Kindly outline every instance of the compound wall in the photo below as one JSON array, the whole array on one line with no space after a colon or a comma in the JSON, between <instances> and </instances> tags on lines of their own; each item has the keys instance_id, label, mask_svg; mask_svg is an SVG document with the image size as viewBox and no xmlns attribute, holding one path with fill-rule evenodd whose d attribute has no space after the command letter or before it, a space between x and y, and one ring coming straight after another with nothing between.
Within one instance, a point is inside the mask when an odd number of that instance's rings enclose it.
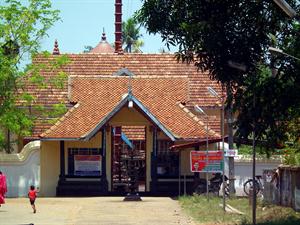
<instances>
[{"instance_id":1,"label":"compound wall","mask_svg":"<svg viewBox=\"0 0 300 225\"><path fill-rule=\"evenodd\" d=\"M27 144L19 154L8 154L0 153L0 170L6 175L7 181L8 191L6 195L8 197L23 197L27 196L28 190L30 185L34 185L38 187L40 183L40 141L34 141Z\"/></svg>"}]
</instances>

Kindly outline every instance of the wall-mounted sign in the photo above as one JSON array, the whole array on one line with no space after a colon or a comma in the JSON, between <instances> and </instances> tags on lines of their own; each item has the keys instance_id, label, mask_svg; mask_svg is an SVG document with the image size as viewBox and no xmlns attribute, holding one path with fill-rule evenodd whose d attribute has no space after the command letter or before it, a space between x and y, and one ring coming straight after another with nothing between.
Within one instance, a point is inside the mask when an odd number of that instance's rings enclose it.
<instances>
[{"instance_id":1,"label":"wall-mounted sign","mask_svg":"<svg viewBox=\"0 0 300 225\"><path fill-rule=\"evenodd\" d=\"M190 154L190 161L191 171L194 172L222 172L223 170L223 152L221 151L207 151L209 152L203 151L191 151Z\"/></svg>"},{"instance_id":2,"label":"wall-mounted sign","mask_svg":"<svg viewBox=\"0 0 300 225\"><path fill-rule=\"evenodd\" d=\"M80 176L100 176L101 174L101 155L74 155L74 174Z\"/></svg>"},{"instance_id":3,"label":"wall-mounted sign","mask_svg":"<svg viewBox=\"0 0 300 225\"><path fill-rule=\"evenodd\" d=\"M238 150L236 149L227 149L223 152L225 153L224 156L227 157L234 157L238 156Z\"/></svg>"}]
</instances>

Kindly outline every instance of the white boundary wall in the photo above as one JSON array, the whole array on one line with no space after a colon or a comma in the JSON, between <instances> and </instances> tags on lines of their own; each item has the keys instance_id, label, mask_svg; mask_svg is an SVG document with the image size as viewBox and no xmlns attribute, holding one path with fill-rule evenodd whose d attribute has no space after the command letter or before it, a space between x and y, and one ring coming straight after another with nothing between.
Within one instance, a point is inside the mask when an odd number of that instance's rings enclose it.
<instances>
[{"instance_id":1,"label":"white boundary wall","mask_svg":"<svg viewBox=\"0 0 300 225\"><path fill-rule=\"evenodd\" d=\"M244 196L245 194L243 188L243 184L250 178L252 178L252 157L251 155L247 156L243 156L239 155L239 156L235 158L234 167L235 165L234 171L235 169L235 184L236 192L237 196ZM263 171L266 169L277 169L280 164L282 164L282 158L280 157L272 157L268 159L264 157L257 157L256 160L256 175L263 175ZM225 159L225 174L228 174L228 159ZM261 182L263 183L263 181L261 178Z\"/></svg>"},{"instance_id":2,"label":"white boundary wall","mask_svg":"<svg viewBox=\"0 0 300 225\"><path fill-rule=\"evenodd\" d=\"M27 196L30 185L34 185L38 187L40 183L40 141L34 141L29 143L22 149L21 153L17 154L10 154L0 153L0 170L6 175L7 181L8 191L6 195L8 197L23 197Z\"/></svg>"},{"instance_id":3,"label":"white boundary wall","mask_svg":"<svg viewBox=\"0 0 300 225\"><path fill-rule=\"evenodd\" d=\"M235 184L236 194L238 196L244 196L245 194L243 188L244 190L243 184L250 178L252 178L252 155L237 155L234 159ZM281 156L273 156L269 159L265 156L261 156L257 154L256 157L256 175L263 175L263 171L266 169L277 169L280 164L282 164L283 160ZM225 157L225 173L229 178L229 161L228 157ZM224 146L226 150L229 149L229 145L225 141ZM218 142L220 150L222 147L222 142ZM263 182L262 178L260 182Z\"/></svg>"}]
</instances>

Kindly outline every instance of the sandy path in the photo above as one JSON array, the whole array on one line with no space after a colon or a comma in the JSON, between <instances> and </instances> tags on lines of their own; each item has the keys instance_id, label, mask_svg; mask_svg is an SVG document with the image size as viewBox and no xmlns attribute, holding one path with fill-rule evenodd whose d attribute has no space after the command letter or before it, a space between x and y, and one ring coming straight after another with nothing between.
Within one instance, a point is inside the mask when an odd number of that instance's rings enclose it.
<instances>
[{"instance_id":1,"label":"sandy path","mask_svg":"<svg viewBox=\"0 0 300 225\"><path fill-rule=\"evenodd\" d=\"M90 225L113 225L117 224L126 225L169 225L173 224L188 225L195 225L192 220L185 215L179 206L178 202L169 198L159 197L144 197L142 202L123 202L121 197L95 197L91 198L38 198L36 203L37 207L37 213L33 214L27 198L15 198L7 199L7 203L0 208L0 225L27 225L31 223L35 225L79 225L83 224Z\"/></svg>"}]
</instances>

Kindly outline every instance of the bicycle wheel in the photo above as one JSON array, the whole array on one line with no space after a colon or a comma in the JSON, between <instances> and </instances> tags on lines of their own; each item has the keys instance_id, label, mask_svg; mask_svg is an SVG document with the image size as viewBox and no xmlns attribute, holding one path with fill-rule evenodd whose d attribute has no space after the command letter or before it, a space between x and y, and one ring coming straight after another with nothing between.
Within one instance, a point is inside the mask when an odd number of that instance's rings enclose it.
<instances>
[{"instance_id":1,"label":"bicycle wheel","mask_svg":"<svg viewBox=\"0 0 300 225\"><path fill-rule=\"evenodd\" d=\"M225 196L228 197L230 196L230 191L229 186L230 185L226 184L225 189Z\"/></svg>"},{"instance_id":2,"label":"bicycle wheel","mask_svg":"<svg viewBox=\"0 0 300 225\"><path fill-rule=\"evenodd\" d=\"M254 186L253 185L253 181L254 180L250 179L244 183L244 191L247 196L249 196L250 190L252 190ZM261 190L260 189L259 185L257 181L254 182L256 186L256 194L259 194L257 193Z\"/></svg>"}]
</instances>

